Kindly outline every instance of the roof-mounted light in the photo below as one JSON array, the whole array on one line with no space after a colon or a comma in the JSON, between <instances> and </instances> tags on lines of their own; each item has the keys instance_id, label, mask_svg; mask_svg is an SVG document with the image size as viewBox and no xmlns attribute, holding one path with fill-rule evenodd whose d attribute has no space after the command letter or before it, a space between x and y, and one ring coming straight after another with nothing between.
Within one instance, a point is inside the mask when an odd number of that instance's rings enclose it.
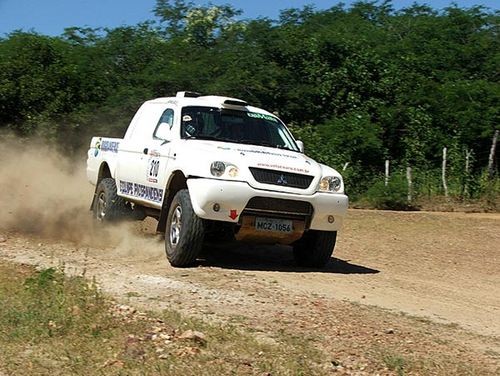
<instances>
[{"instance_id":1,"label":"roof-mounted light","mask_svg":"<svg viewBox=\"0 0 500 376\"><path fill-rule=\"evenodd\" d=\"M196 98L201 96L201 94L196 92L186 91L180 91L176 93L176 97L181 98Z\"/></svg>"},{"instance_id":2,"label":"roof-mounted light","mask_svg":"<svg viewBox=\"0 0 500 376\"><path fill-rule=\"evenodd\" d=\"M244 107L248 105L248 103L244 101L240 100L230 99L228 99L224 101L224 104L229 105L238 106L242 106Z\"/></svg>"}]
</instances>

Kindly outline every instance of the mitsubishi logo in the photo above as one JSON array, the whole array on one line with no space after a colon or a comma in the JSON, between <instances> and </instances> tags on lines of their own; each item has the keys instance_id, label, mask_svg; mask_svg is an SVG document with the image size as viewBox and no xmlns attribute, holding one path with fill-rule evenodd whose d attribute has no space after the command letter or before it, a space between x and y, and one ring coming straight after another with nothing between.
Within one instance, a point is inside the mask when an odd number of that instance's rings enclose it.
<instances>
[{"instance_id":1,"label":"mitsubishi logo","mask_svg":"<svg viewBox=\"0 0 500 376\"><path fill-rule=\"evenodd\" d=\"M277 183L278 184L283 185L287 185L288 183L285 176L283 174L278 178Z\"/></svg>"}]
</instances>

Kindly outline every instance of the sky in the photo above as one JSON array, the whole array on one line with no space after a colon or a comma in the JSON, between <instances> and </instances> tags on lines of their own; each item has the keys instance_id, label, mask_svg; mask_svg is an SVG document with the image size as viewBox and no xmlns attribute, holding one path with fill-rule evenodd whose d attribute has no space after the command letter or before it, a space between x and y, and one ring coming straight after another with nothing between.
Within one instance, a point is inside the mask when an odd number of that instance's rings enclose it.
<instances>
[{"instance_id":1,"label":"sky","mask_svg":"<svg viewBox=\"0 0 500 376\"><path fill-rule=\"evenodd\" d=\"M125 25L135 25L140 22L155 18L152 11L157 0L0 0L0 38L15 30L34 31L42 34L54 36L62 34L65 28L74 26L83 27L105 27L112 28ZM238 0L234 1L222 0L211 0L212 5L230 4L244 12L241 18L256 18L260 16L274 18L278 18L280 9L295 8L302 8L305 4L314 5L317 10L327 9L337 4L339 1L317 0ZM461 7L470 7L476 5L481 5L495 9L499 8L500 0L454 0ZM451 4L451 0L418 0L436 9L441 9ZM393 5L397 9L411 5L414 0L393 0ZM193 0L195 4L206 5L209 1L199 0ZM349 4L352 0L345 0L344 3Z\"/></svg>"}]
</instances>

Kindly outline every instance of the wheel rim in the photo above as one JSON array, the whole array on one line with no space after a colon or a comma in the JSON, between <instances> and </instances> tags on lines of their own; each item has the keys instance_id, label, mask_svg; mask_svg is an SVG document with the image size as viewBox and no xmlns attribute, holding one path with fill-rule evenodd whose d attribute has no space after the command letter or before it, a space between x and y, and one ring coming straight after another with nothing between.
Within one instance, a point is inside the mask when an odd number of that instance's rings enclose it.
<instances>
[{"instance_id":1,"label":"wheel rim","mask_svg":"<svg viewBox=\"0 0 500 376\"><path fill-rule=\"evenodd\" d=\"M180 239L180 234L182 226L182 222L181 220L182 214L182 210L181 206L177 206L174 210L172 214L170 228L170 242L173 248L174 247L178 244L178 243Z\"/></svg>"},{"instance_id":2,"label":"wheel rim","mask_svg":"<svg viewBox=\"0 0 500 376\"><path fill-rule=\"evenodd\" d=\"M106 213L106 209L107 205L105 194L104 192L101 192L98 197L97 206L97 218L101 220L105 217Z\"/></svg>"}]
</instances>

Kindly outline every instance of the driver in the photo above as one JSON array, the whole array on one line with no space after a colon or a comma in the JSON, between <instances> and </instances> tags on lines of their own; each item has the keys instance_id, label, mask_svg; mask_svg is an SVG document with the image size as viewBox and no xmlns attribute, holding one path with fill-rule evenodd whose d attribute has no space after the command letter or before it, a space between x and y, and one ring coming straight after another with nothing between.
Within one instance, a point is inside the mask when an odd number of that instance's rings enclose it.
<instances>
[{"instance_id":1,"label":"driver","mask_svg":"<svg viewBox=\"0 0 500 376\"><path fill-rule=\"evenodd\" d=\"M200 128L198 122L194 120L192 115L190 114L185 114L182 118L182 128L184 132L184 133L187 137L191 137L195 136L200 133Z\"/></svg>"}]
</instances>

